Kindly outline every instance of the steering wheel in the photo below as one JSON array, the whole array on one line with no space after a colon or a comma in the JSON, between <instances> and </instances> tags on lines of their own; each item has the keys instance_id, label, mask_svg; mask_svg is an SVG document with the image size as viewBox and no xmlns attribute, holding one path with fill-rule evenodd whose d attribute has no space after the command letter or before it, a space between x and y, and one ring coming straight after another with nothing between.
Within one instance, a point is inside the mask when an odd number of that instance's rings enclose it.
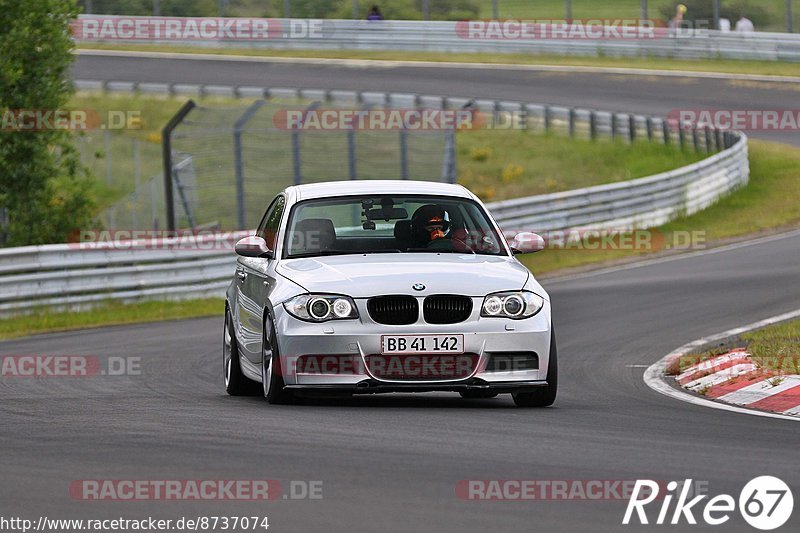
<instances>
[{"instance_id":1,"label":"steering wheel","mask_svg":"<svg viewBox=\"0 0 800 533\"><path fill-rule=\"evenodd\" d=\"M437 250L437 249L449 251L456 251L475 254L475 251L461 239L454 237L449 238L442 238L433 240L427 243L426 248L428 249Z\"/></svg>"}]
</instances>

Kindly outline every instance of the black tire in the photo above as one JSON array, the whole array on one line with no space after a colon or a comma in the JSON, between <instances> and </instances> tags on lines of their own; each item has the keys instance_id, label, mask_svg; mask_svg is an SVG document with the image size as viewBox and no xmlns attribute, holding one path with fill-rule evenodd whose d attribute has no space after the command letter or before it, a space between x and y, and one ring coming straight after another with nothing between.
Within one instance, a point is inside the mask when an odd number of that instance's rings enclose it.
<instances>
[{"instance_id":1,"label":"black tire","mask_svg":"<svg viewBox=\"0 0 800 533\"><path fill-rule=\"evenodd\" d=\"M270 316L266 316L264 323L262 342L262 393L268 403L273 405L288 404L294 403L295 397L291 390L285 389L285 385L282 374L275 330Z\"/></svg>"},{"instance_id":2,"label":"black tire","mask_svg":"<svg viewBox=\"0 0 800 533\"><path fill-rule=\"evenodd\" d=\"M558 379L557 352L555 330L551 327L551 337L549 357L548 371L546 379L548 385L536 389L530 392L521 392L512 394L515 404L520 407L544 407L551 406L555 401L557 395Z\"/></svg>"},{"instance_id":3,"label":"black tire","mask_svg":"<svg viewBox=\"0 0 800 533\"><path fill-rule=\"evenodd\" d=\"M458 391L462 398L469 399L485 399L497 397L498 393L490 391L478 390L463 390L465 391Z\"/></svg>"},{"instance_id":4,"label":"black tire","mask_svg":"<svg viewBox=\"0 0 800 533\"><path fill-rule=\"evenodd\" d=\"M225 321L223 333L223 375L225 387L228 394L234 396L250 396L258 394L259 390L258 383L247 378L242 372L240 362L240 356L235 335L233 331L232 320L229 310L225 310Z\"/></svg>"}]
</instances>

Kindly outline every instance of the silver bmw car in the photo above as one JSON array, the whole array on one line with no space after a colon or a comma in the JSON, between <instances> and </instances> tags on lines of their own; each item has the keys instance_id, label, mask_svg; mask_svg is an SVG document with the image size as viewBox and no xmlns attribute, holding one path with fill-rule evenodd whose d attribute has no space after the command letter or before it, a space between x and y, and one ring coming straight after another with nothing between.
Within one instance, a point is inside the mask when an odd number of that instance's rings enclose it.
<instances>
[{"instance_id":1,"label":"silver bmw car","mask_svg":"<svg viewBox=\"0 0 800 533\"><path fill-rule=\"evenodd\" d=\"M519 407L547 407L555 401L557 389L557 355L549 297L531 273L515 258L515 254L539 251L545 244L537 234L520 232L508 243L480 200L463 186L429 182L401 181L347 181L286 187L270 204L254 235L236 243L237 269L226 294L223 352L224 382L229 395L263 394L270 404L290 403L300 395L451 391L467 398L487 398L509 392Z\"/></svg>"}]
</instances>

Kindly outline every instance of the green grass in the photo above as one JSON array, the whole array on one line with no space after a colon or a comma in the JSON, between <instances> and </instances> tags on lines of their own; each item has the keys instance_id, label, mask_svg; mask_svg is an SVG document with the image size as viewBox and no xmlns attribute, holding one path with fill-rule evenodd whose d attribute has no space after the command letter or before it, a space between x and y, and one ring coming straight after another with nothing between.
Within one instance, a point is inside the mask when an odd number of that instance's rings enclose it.
<instances>
[{"instance_id":1,"label":"green grass","mask_svg":"<svg viewBox=\"0 0 800 533\"><path fill-rule=\"evenodd\" d=\"M745 333L726 339L712 349L690 354L673 361L666 370L667 375L675 376L681 373L694 364L722 355L726 354L735 349L746 348L752 360L765 375L775 375L773 384L777 385L783 375L800 374L800 320L792 320Z\"/></svg>"},{"instance_id":2,"label":"green grass","mask_svg":"<svg viewBox=\"0 0 800 533\"><path fill-rule=\"evenodd\" d=\"M674 221L653 230L669 244L677 232L699 232L702 239L698 244L705 245L718 240L742 236L761 231L800 224L800 150L787 145L750 139L751 177L747 186L729 195L703 211ZM549 249L523 258L523 262L537 273L553 272L565 268L578 267L610 261L642 257L659 250L614 250Z\"/></svg>"},{"instance_id":3,"label":"green grass","mask_svg":"<svg viewBox=\"0 0 800 533\"><path fill-rule=\"evenodd\" d=\"M0 340L26 336L39 333L64 331L96 327L213 316L222 317L224 309L224 300L220 298L209 298L183 301L154 301L125 304L118 302L107 302L90 310L69 312L41 309L32 314L4 318L0 323Z\"/></svg>"},{"instance_id":4,"label":"green grass","mask_svg":"<svg viewBox=\"0 0 800 533\"><path fill-rule=\"evenodd\" d=\"M785 374L800 374L798 363L800 359L800 320L794 320L740 335L754 362L762 368Z\"/></svg>"},{"instance_id":5,"label":"green grass","mask_svg":"<svg viewBox=\"0 0 800 533\"><path fill-rule=\"evenodd\" d=\"M462 132L457 135L458 181L473 191L485 201L492 201L569 190L599 184L628 180L678 168L700 160L707 155L644 141L632 144L622 141L595 141L568 138L554 134L545 135L515 130L479 130Z\"/></svg>"},{"instance_id":6,"label":"green grass","mask_svg":"<svg viewBox=\"0 0 800 533\"><path fill-rule=\"evenodd\" d=\"M713 59L681 60L651 57L632 58L592 57L528 54L451 53L406 51L313 50L241 49L215 49L185 46L137 44L93 44L79 44L78 49L145 51L176 53L197 53L221 55L241 55L263 57L296 58L347 59L398 61L453 62L535 65L574 66L661 70L671 70L800 77L800 64L787 62Z\"/></svg>"}]
</instances>

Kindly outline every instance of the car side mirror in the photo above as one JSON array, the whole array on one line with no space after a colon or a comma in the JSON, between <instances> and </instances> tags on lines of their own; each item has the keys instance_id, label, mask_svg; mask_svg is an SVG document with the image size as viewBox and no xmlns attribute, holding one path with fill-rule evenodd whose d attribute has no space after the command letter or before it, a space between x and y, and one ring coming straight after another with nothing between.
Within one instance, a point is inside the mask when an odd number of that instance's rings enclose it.
<instances>
[{"instance_id":1,"label":"car side mirror","mask_svg":"<svg viewBox=\"0 0 800 533\"><path fill-rule=\"evenodd\" d=\"M543 238L537 234L532 232L521 232L516 234L513 240L509 243L513 254L517 254L532 253L540 251L545 248L545 242Z\"/></svg>"},{"instance_id":2,"label":"car side mirror","mask_svg":"<svg viewBox=\"0 0 800 533\"><path fill-rule=\"evenodd\" d=\"M248 236L238 241L235 246L235 252L239 255L244 257L259 258L271 258L274 254L269 248L266 242L262 237L254 236Z\"/></svg>"}]
</instances>

